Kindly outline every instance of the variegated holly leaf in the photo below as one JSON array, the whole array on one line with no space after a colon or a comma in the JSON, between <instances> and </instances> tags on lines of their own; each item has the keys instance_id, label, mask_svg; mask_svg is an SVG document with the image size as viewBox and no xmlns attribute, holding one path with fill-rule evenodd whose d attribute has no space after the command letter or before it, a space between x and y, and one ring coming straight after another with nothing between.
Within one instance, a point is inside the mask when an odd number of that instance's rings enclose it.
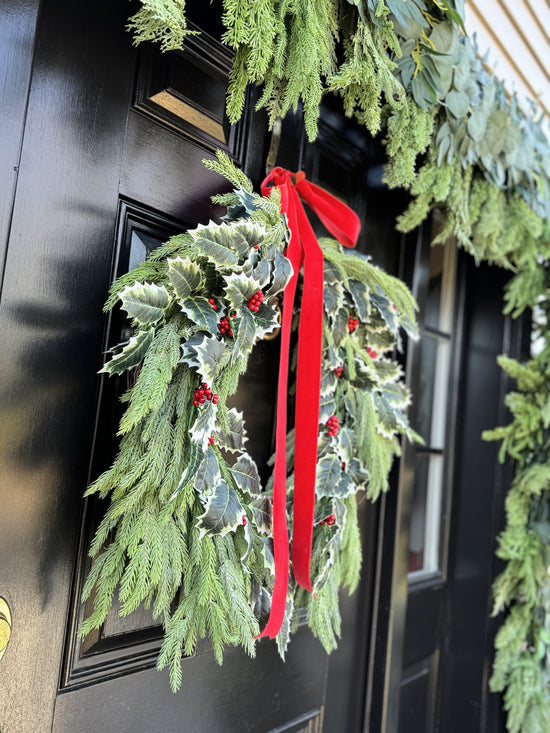
<instances>
[{"instance_id":1,"label":"variegated holly leaf","mask_svg":"<svg viewBox=\"0 0 550 733\"><path fill-rule=\"evenodd\" d=\"M262 244L263 241L270 236L264 225L249 219L250 220L242 220L234 225L235 231L246 241L246 249L244 246L240 252L240 256L247 254L249 250L259 244Z\"/></svg>"},{"instance_id":2,"label":"variegated holly leaf","mask_svg":"<svg viewBox=\"0 0 550 733\"><path fill-rule=\"evenodd\" d=\"M131 337L127 344L123 348L120 352L115 354L110 361L106 363L99 373L120 374L138 365L143 359L153 341L155 330L152 326L149 330L140 330L136 335Z\"/></svg>"},{"instance_id":3,"label":"variegated holly leaf","mask_svg":"<svg viewBox=\"0 0 550 733\"><path fill-rule=\"evenodd\" d=\"M350 473L342 470L338 484L333 488L333 495L342 499L352 494L356 493L359 487L358 487Z\"/></svg>"},{"instance_id":4,"label":"variegated holly leaf","mask_svg":"<svg viewBox=\"0 0 550 733\"><path fill-rule=\"evenodd\" d=\"M259 207L256 201L256 197L250 192L241 187L237 189L236 188L235 192L241 202L242 206L248 214L254 213Z\"/></svg>"},{"instance_id":5,"label":"variegated holly leaf","mask_svg":"<svg viewBox=\"0 0 550 733\"><path fill-rule=\"evenodd\" d=\"M388 328L394 336L397 336L399 329L399 322L397 316L396 310L380 288L377 288L377 292L373 292L370 296L371 302L378 311L385 322Z\"/></svg>"},{"instance_id":6,"label":"variegated holly leaf","mask_svg":"<svg viewBox=\"0 0 550 733\"><path fill-rule=\"evenodd\" d=\"M352 478L356 488L356 491L363 489L370 478L370 474L359 458L353 457L347 467L347 471Z\"/></svg>"},{"instance_id":7,"label":"variegated holly leaf","mask_svg":"<svg viewBox=\"0 0 550 733\"><path fill-rule=\"evenodd\" d=\"M341 462L348 465L354 453L355 448L353 442L353 435L350 429L346 427L341 427L338 433L337 438L336 451Z\"/></svg>"},{"instance_id":8,"label":"variegated holly leaf","mask_svg":"<svg viewBox=\"0 0 550 733\"><path fill-rule=\"evenodd\" d=\"M226 298L233 308L241 308L244 302L248 301L259 289L259 283L251 277L238 273L233 273L224 277L226 283L225 292Z\"/></svg>"},{"instance_id":9,"label":"variegated holly leaf","mask_svg":"<svg viewBox=\"0 0 550 733\"><path fill-rule=\"evenodd\" d=\"M397 362L387 359L377 359L374 364L374 365L380 384L386 384L390 382L393 382L399 378L402 374L401 366Z\"/></svg>"},{"instance_id":10,"label":"variegated holly leaf","mask_svg":"<svg viewBox=\"0 0 550 733\"><path fill-rule=\"evenodd\" d=\"M272 530L272 499L264 493L256 498L251 502L250 507L253 515L254 523L259 534L270 535Z\"/></svg>"},{"instance_id":11,"label":"variegated holly leaf","mask_svg":"<svg viewBox=\"0 0 550 733\"><path fill-rule=\"evenodd\" d=\"M260 550L263 560L264 564L264 568L269 571L270 574L274 579L275 575L275 564L274 555L273 542L272 538L268 537L260 537L261 543Z\"/></svg>"},{"instance_id":12,"label":"variegated holly leaf","mask_svg":"<svg viewBox=\"0 0 550 733\"><path fill-rule=\"evenodd\" d=\"M331 333L335 348L338 350L349 333L348 325L349 321L349 314L343 307L336 312L331 328Z\"/></svg>"},{"instance_id":13,"label":"variegated holly leaf","mask_svg":"<svg viewBox=\"0 0 550 733\"><path fill-rule=\"evenodd\" d=\"M266 292L266 297L272 297L283 291L291 278L293 274L293 269L291 264L287 257L282 254L279 250L275 250L272 280L271 286Z\"/></svg>"},{"instance_id":14,"label":"variegated holly leaf","mask_svg":"<svg viewBox=\"0 0 550 733\"><path fill-rule=\"evenodd\" d=\"M230 224L200 226L195 230L187 232L193 237L193 247L196 254L205 257L211 262L218 267L233 267L238 264L238 255L234 252L234 242L230 236L231 228L239 222L234 222ZM241 245L246 242L241 237Z\"/></svg>"},{"instance_id":15,"label":"variegated holly leaf","mask_svg":"<svg viewBox=\"0 0 550 733\"><path fill-rule=\"evenodd\" d=\"M267 622L270 614L271 606L271 597L266 588L265 588L252 577L251 584L251 591L250 598L253 613L258 622L259 627L263 628Z\"/></svg>"},{"instance_id":16,"label":"variegated holly leaf","mask_svg":"<svg viewBox=\"0 0 550 733\"><path fill-rule=\"evenodd\" d=\"M337 351L333 346L329 346L324 357L325 366L330 368L332 370L343 364L343 359L340 358Z\"/></svg>"},{"instance_id":17,"label":"variegated holly leaf","mask_svg":"<svg viewBox=\"0 0 550 733\"><path fill-rule=\"evenodd\" d=\"M317 465L316 480L316 494L318 498L328 496L332 496L339 481L341 470L341 461L338 455L332 453L320 459Z\"/></svg>"},{"instance_id":18,"label":"variegated holly leaf","mask_svg":"<svg viewBox=\"0 0 550 733\"><path fill-rule=\"evenodd\" d=\"M173 289L178 299L186 299L194 291L200 287L202 280L201 270L198 264L187 257L183 258L180 257L175 259L168 259L168 276Z\"/></svg>"},{"instance_id":19,"label":"variegated holly leaf","mask_svg":"<svg viewBox=\"0 0 550 733\"><path fill-rule=\"evenodd\" d=\"M377 374L373 364L367 364L361 360L356 360L356 377L350 382L356 387L362 390L371 391L379 386Z\"/></svg>"},{"instance_id":20,"label":"variegated holly leaf","mask_svg":"<svg viewBox=\"0 0 550 733\"><path fill-rule=\"evenodd\" d=\"M196 334L181 345L183 354L180 361L198 369L203 381L211 385L214 381L219 363L225 350L225 344L214 337L198 334Z\"/></svg>"},{"instance_id":21,"label":"variegated holly leaf","mask_svg":"<svg viewBox=\"0 0 550 733\"><path fill-rule=\"evenodd\" d=\"M196 296L187 298L178 301L181 309L188 317L192 321L202 330L208 331L210 333L216 333L218 329L218 316L207 299L201 296Z\"/></svg>"},{"instance_id":22,"label":"variegated holly leaf","mask_svg":"<svg viewBox=\"0 0 550 733\"><path fill-rule=\"evenodd\" d=\"M258 496L261 491L261 483L258 470L255 462L248 453L243 453L231 468L231 472L240 490L251 498Z\"/></svg>"},{"instance_id":23,"label":"variegated holly leaf","mask_svg":"<svg viewBox=\"0 0 550 733\"><path fill-rule=\"evenodd\" d=\"M341 276L338 270L335 265L331 262L325 258L324 263L324 281L325 285L330 285L341 282Z\"/></svg>"},{"instance_id":24,"label":"variegated holly leaf","mask_svg":"<svg viewBox=\"0 0 550 733\"><path fill-rule=\"evenodd\" d=\"M191 443L190 448L190 453L187 465L183 471L178 485L170 498L170 502L188 485L192 482L195 483L198 470L205 457L199 446L195 443Z\"/></svg>"},{"instance_id":25,"label":"variegated holly leaf","mask_svg":"<svg viewBox=\"0 0 550 733\"><path fill-rule=\"evenodd\" d=\"M119 295L122 304L122 308L128 313L129 317L135 320L141 324L149 324L156 323L163 315L165 309L169 303L169 294L165 287L150 283L144 283L136 282L132 285L127 285Z\"/></svg>"},{"instance_id":26,"label":"variegated holly leaf","mask_svg":"<svg viewBox=\"0 0 550 733\"><path fill-rule=\"evenodd\" d=\"M323 373L320 386L320 392L321 396L333 395L337 387L338 379L335 374L333 370Z\"/></svg>"},{"instance_id":27,"label":"variegated holly leaf","mask_svg":"<svg viewBox=\"0 0 550 733\"><path fill-rule=\"evenodd\" d=\"M228 424L227 429L217 431L215 435L219 447L230 452L240 452L244 450L244 446L248 439L246 432L242 413L233 408L228 411Z\"/></svg>"},{"instance_id":28,"label":"variegated holly leaf","mask_svg":"<svg viewBox=\"0 0 550 733\"><path fill-rule=\"evenodd\" d=\"M379 392L375 392L373 396L374 405L379 417L379 421L376 427L378 432L386 437L391 438L397 430L408 432L409 428L407 419L403 411L405 405L401 400L397 401L392 393L384 389Z\"/></svg>"},{"instance_id":29,"label":"variegated holly leaf","mask_svg":"<svg viewBox=\"0 0 550 733\"><path fill-rule=\"evenodd\" d=\"M239 500L235 491L224 481L220 480L207 496L203 505L205 510L203 514L199 516L195 526L199 531L201 540L204 536L224 535L231 531L235 531L242 523L244 509Z\"/></svg>"},{"instance_id":30,"label":"variegated holly leaf","mask_svg":"<svg viewBox=\"0 0 550 733\"><path fill-rule=\"evenodd\" d=\"M338 282L330 285L325 284L323 296L324 309L326 313L332 321L344 303L344 292L341 283Z\"/></svg>"},{"instance_id":31,"label":"variegated holly leaf","mask_svg":"<svg viewBox=\"0 0 550 733\"><path fill-rule=\"evenodd\" d=\"M234 345L233 354L235 358L241 355L247 354L252 348L255 342L256 336L256 327L254 318L251 311L247 307L241 308L240 315L234 320L234 331L236 328L237 334Z\"/></svg>"},{"instance_id":32,"label":"variegated holly leaf","mask_svg":"<svg viewBox=\"0 0 550 733\"><path fill-rule=\"evenodd\" d=\"M336 403L332 394L320 397L319 422L323 424L327 421L329 417L335 413L336 407Z\"/></svg>"},{"instance_id":33,"label":"variegated holly leaf","mask_svg":"<svg viewBox=\"0 0 550 733\"><path fill-rule=\"evenodd\" d=\"M253 275L254 279L258 284L259 289L264 288L268 283L270 279L271 269L269 262L266 258L262 258L254 268Z\"/></svg>"},{"instance_id":34,"label":"variegated holly leaf","mask_svg":"<svg viewBox=\"0 0 550 733\"><path fill-rule=\"evenodd\" d=\"M280 658L284 661L290 638L292 619L294 611L294 596L292 592L288 594L286 604L285 611L281 628L276 637L277 646Z\"/></svg>"},{"instance_id":35,"label":"variegated holly leaf","mask_svg":"<svg viewBox=\"0 0 550 733\"><path fill-rule=\"evenodd\" d=\"M323 553L324 563L323 568L318 574L313 583L313 591L315 594L319 592L326 582L336 559L339 555L347 511L345 504L338 499L333 499L331 503L329 513L335 514L335 521L333 525L326 527L326 531L322 532L318 532L313 551L317 551ZM325 536L328 534L328 542Z\"/></svg>"},{"instance_id":36,"label":"variegated holly leaf","mask_svg":"<svg viewBox=\"0 0 550 733\"><path fill-rule=\"evenodd\" d=\"M264 336L274 331L279 326L278 313L274 307L263 302L259 307L258 311L253 313L257 337L261 339Z\"/></svg>"},{"instance_id":37,"label":"variegated holly leaf","mask_svg":"<svg viewBox=\"0 0 550 733\"><path fill-rule=\"evenodd\" d=\"M209 443L209 439L213 432L215 427L217 411L217 404L208 401L204 404L197 408L198 414L190 430L190 436L192 440L199 444L203 452L206 452Z\"/></svg>"},{"instance_id":38,"label":"variegated holly leaf","mask_svg":"<svg viewBox=\"0 0 550 733\"><path fill-rule=\"evenodd\" d=\"M221 474L218 459L214 450L209 445L196 470L194 478L194 489L201 494L205 495L209 493L212 487L216 485L221 478Z\"/></svg>"},{"instance_id":39,"label":"variegated holly leaf","mask_svg":"<svg viewBox=\"0 0 550 733\"><path fill-rule=\"evenodd\" d=\"M246 542L246 548L244 552L240 557L243 567L249 558L251 554L253 546L254 539L254 535L251 527L250 522L247 521L243 526L244 538ZM242 519L246 518L244 514L241 520L242 525Z\"/></svg>"},{"instance_id":40,"label":"variegated holly leaf","mask_svg":"<svg viewBox=\"0 0 550 733\"><path fill-rule=\"evenodd\" d=\"M382 321L383 327L377 331L370 328L370 323L365 340L369 346L380 354L389 351L393 351L396 342L393 335L391 333L386 327Z\"/></svg>"},{"instance_id":41,"label":"variegated holly leaf","mask_svg":"<svg viewBox=\"0 0 550 733\"><path fill-rule=\"evenodd\" d=\"M349 284L349 291L357 312L359 319L365 323L369 317L369 301L368 303L369 294L367 286L363 283L354 279L350 279Z\"/></svg>"}]
</instances>

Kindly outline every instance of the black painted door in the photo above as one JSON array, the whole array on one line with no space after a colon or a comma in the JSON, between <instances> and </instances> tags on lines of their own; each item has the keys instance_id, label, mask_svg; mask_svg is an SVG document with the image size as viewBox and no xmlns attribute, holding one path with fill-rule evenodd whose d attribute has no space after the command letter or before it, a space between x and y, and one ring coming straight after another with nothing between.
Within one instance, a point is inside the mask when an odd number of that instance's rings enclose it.
<instances>
[{"instance_id":1,"label":"black painted door","mask_svg":"<svg viewBox=\"0 0 550 733\"><path fill-rule=\"evenodd\" d=\"M124 29L128 3L108 0L82 4L61 0L27 0L16 4L2 0L2 59L8 76L1 87L4 123L0 188L0 260L2 264L0 422L0 594L12 610L12 635L0 667L0 730L4 733L126 731L361 731L368 678L377 510L362 502L361 517L367 558L362 584L352 599L343 599L343 636L339 650L329 658L306 628L299 628L284 664L269 641L260 642L256 661L230 649L220 669L206 644L184 662L183 689L173 696L166 675L153 669L161 631L141 608L123 621L113 612L100 633L81 642L75 633L86 610L78 601L87 566L86 547L101 507L81 500L87 481L107 465L115 448L112 439L117 416L117 384L97 380L104 347L120 337L121 322L104 320L100 312L111 278L131 266L168 235L220 215L208 198L225 187L216 175L205 171L200 161L221 146L258 182L263 175L268 144L264 119L247 111L240 126L229 128L222 117L230 58L215 38L219 32L205 3L190 3L203 33L191 40L185 53L164 57L151 49L135 52ZM389 270L394 268L398 246L391 232L395 204L380 205L378 149L328 103L316 146L304 143L299 117L286 123L278 163L308 170L313 179L334 189L358 209L366 222L363 247L370 233ZM260 463L270 452L273 415L272 366L277 343L259 346L238 400L255 408L247 414Z\"/></svg>"}]
</instances>

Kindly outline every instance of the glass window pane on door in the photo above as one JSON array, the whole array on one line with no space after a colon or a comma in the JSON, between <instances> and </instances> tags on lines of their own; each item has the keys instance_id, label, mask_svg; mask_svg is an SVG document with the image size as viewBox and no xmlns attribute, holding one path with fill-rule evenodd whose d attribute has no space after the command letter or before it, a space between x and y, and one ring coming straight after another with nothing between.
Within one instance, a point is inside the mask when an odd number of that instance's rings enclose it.
<instances>
[{"instance_id":1,"label":"glass window pane on door","mask_svg":"<svg viewBox=\"0 0 550 733\"><path fill-rule=\"evenodd\" d=\"M456 248L453 243L431 248L423 311L420 320L422 325L419 349L419 383L416 397L417 413L415 428L426 444L417 452L415 478L412 501L409 547L409 580L416 580L441 570L441 551L440 544L444 490L443 481L445 458L446 432L452 349L452 332L456 267Z\"/></svg>"}]
</instances>

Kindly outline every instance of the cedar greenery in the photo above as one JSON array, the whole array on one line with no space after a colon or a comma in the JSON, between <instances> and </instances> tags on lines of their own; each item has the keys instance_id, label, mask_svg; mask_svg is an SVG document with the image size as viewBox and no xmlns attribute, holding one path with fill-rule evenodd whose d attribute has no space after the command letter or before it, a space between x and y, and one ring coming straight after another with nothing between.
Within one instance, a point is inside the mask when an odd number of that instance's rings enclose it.
<instances>
[{"instance_id":1,"label":"cedar greenery","mask_svg":"<svg viewBox=\"0 0 550 733\"><path fill-rule=\"evenodd\" d=\"M207 165L235 183L236 191L216 198L229 208L222 224L211 223L170 239L133 270L113 283L106 308L120 302L131 320L135 335L115 349L102 371L108 374L134 373L135 383L121 399L128 405L120 421L120 450L112 465L86 492L111 499L90 548L92 563L82 596L90 600L89 613L79 632L84 635L103 624L117 589L121 615L127 615L144 603L163 624L165 635L157 667L169 667L172 689L182 685L181 656L192 654L199 639L208 636L219 664L226 645L239 645L253 657L256 638L269 613L274 573L271 518L272 479L262 488L256 464L247 450L243 414L227 408L226 399L235 392L256 340L277 327L275 299L291 275L291 265L283 254L287 235L276 188L269 199L251 193L251 184L222 153ZM325 259L324 333L312 569L316 600L290 583L285 619L276 643L283 659L298 617L294 609L306 608L309 626L328 652L335 648L340 634L339 589L356 590L361 566L361 547L357 517L356 493L363 488L372 501L387 489L389 470L402 434L414 437L405 417L410 395L401 382L401 367L390 358L402 328L416 338L415 302L405 285L378 269L365 256L345 250L328 238L320 243ZM288 496L292 496L294 458L292 429L288 436ZM251 297L260 290L266 298L254 313L248 306ZM219 328L223 318L231 318L231 333ZM335 432L328 429L337 416L341 426Z\"/></svg>"},{"instance_id":2,"label":"cedar greenery","mask_svg":"<svg viewBox=\"0 0 550 733\"><path fill-rule=\"evenodd\" d=\"M435 243L444 243L451 236L477 259L513 269L516 273L507 289L505 311L516 317L542 300L544 312L548 289L547 272L550 255L550 148L534 109L526 116L514 96L508 97L504 85L487 72L474 42L463 35L463 0L260 0L223 0L224 42L236 51L228 101L229 118L235 122L241 114L245 87L249 82L265 86L258 106L267 106L271 121L302 101L309 138L315 137L319 101L326 90L341 93L346 114L353 115L374 134L382 129L388 158L385 179L388 185L409 188L414 199L397 223L406 232L419 225L436 207L445 214L445 224ZM546 732L550 708L545 646L549 622L548 581L541 568L548 565L547 535L530 526L547 500L544 468L550 461L545 445L546 430L537 411L546 394L549 354L548 322L544 317L539 328L544 347L536 359L523 368L503 359L502 366L519 378L518 391L507 398L514 417L510 425L490 433L490 437L503 439L503 451L518 462L518 472L508 500L508 524L500 553L509 561L504 580L497 582L497 610L512 607L498 638L493 689L505 689L509 731ZM142 0L142 11L129 24L136 42L155 37L164 48L179 48L187 30L183 0ZM335 628L328 611L318 619L324 629ZM384 469L372 485L383 484ZM142 344L152 338L145 333ZM418 166L418 156L426 152Z\"/></svg>"}]
</instances>

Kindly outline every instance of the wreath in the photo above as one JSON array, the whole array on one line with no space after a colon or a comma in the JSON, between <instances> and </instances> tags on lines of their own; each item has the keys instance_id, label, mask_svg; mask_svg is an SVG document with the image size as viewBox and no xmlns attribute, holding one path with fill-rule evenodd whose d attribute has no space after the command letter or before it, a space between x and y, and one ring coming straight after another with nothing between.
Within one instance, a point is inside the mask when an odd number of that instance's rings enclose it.
<instances>
[{"instance_id":1,"label":"wreath","mask_svg":"<svg viewBox=\"0 0 550 733\"><path fill-rule=\"evenodd\" d=\"M279 327L277 300L293 273L285 253L289 238L288 219L280 214L280 188L272 187L267 197L253 193L250 181L220 152L217 160L204 163L230 180L236 190L213 199L228 208L221 224L213 222L172 238L112 285L106 310L119 303L132 322L133 336L115 348L101 371L108 375L133 373L133 385L121 398L127 406L119 424L120 449L112 465L85 492L111 498L89 551L92 561L82 599L93 598L93 611L79 629L82 637L104 622L117 587L123 617L144 603L164 625L164 637L157 668L170 667L170 684L175 691L182 683L181 656L193 653L199 638L209 636L217 662L221 663L224 645L241 645L251 657L271 609L276 566L273 537L273 476L262 486L257 465L248 451L244 415L227 405L257 341ZM343 249L336 240L320 239L324 279L321 376L314 511L311 544L311 577L314 596L296 584L291 571L277 644L283 658L300 609L305 609L308 624L328 652L335 648L340 631L338 591L343 586L353 592L359 581L361 554L356 494L363 490L371 501L387 488L392 458L400 452L400 434L415 438L405 417L410 395L401 380L402 370L391 354L401 346L400 327L415 338L415 302L405 285L373 265L367 256ZM286 518L292 531L295 464L294 427L286 434ZM300 311L299 291L293 326Z\"/></svg>"}]
</instances>

